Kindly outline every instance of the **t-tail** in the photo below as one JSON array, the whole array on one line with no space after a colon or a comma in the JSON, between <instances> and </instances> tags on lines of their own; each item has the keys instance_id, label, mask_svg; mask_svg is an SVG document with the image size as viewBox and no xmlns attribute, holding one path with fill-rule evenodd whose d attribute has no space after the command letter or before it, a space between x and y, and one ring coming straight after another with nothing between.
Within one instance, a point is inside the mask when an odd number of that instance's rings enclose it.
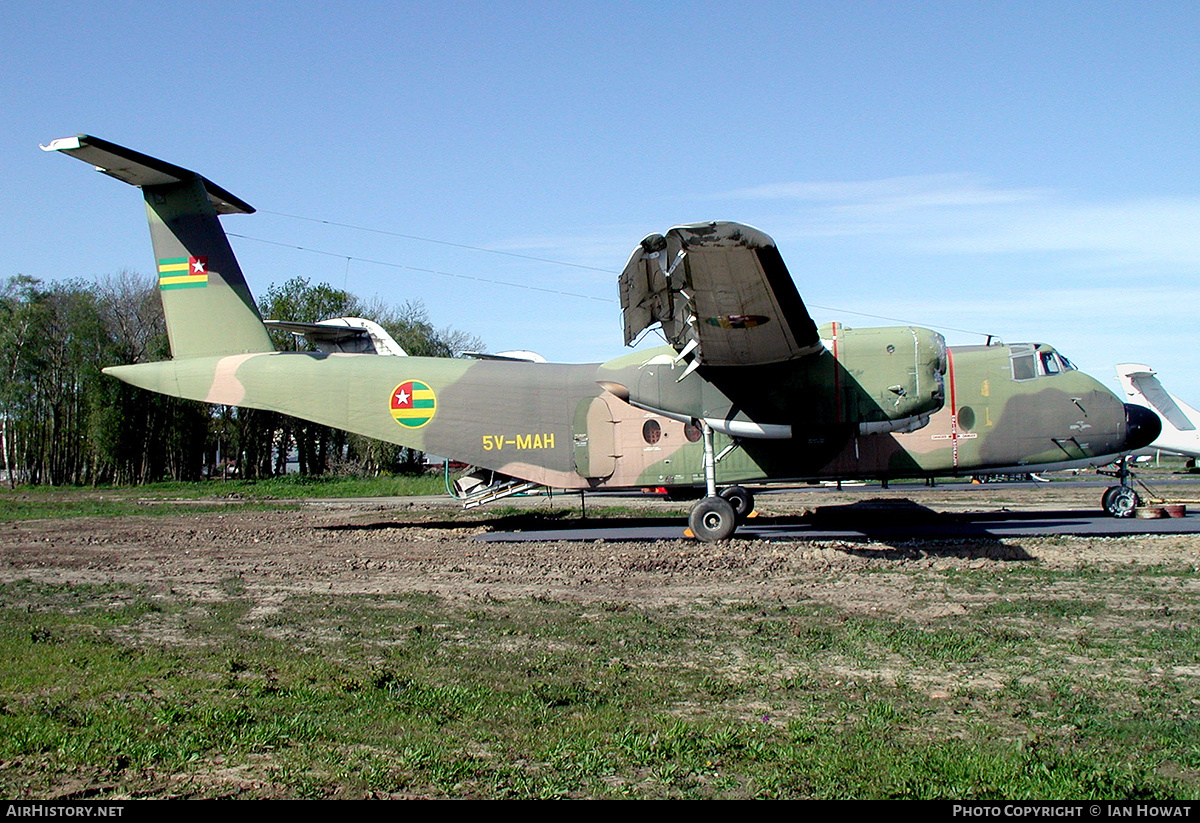
<instances>
[{"instance_id":1,"label":"t-tail","mask_svg":"<svg viewBox=\"0 0 1200 823\"><path fill-rule=\"evenodd\" d=\"M160 291L172 355L176 359L274 351L273 346L217 214L254 213L253 207L196 173L101 139L83 134L51 141L43 150L63 152L95 166L98 171L142 189L150 228Z\"/></svg>"},{"instance_id":2,"label":"t-tail","mask_svg":"<svg viewBox=\"0 0 1200 823\"><path fill-rule=\"evenodd\" d=\"M1182 455L1193 460L1200 458L1200 412L1168 392L1152 369L1147 364L1117 364L1116 371L1128 402L1155 412L1162 422L1161 433L1150 444L1150 448Z\"/></svg>"}]
</instances>

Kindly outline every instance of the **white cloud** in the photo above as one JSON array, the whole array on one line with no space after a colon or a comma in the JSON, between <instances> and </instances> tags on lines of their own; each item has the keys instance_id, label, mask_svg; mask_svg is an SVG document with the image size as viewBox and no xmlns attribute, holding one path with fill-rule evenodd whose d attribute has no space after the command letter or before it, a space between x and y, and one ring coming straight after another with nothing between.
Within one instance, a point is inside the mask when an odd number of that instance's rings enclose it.
<instances>
[{"instance_id":1,"label":"white cloud","mask_svg":"<svg viewBox=\"0 0 1200 823\"><path fill-rule=\"evenodd\" d=\"M1200 197L1152 197L1083 201L1049 188L1004 188L972 175L950 173L886 178L866 181L790 182L763 185L725 193L728 199L758 201L765 211L787 210L784 215L769 218L777 240L822 237L873 237L891 240L893 250L932 254L985 255L1065 252L1093 256L1087 264L1105 267L1160 263L1200 267Z\"/></svg>"},{"instance_id":2,"label":"white cloud","mask_svg":"<svg viewBox=\"0 0 1200 823\"><path fill-rule=\"evenodd\" d=\"M1040 203L1027 210L1008 210L999 214L986 226L977 226L971 231L946 231L939 237L927 237L920 245L931 251L978 254L1042 252L1080 252L1118 255L1117 261L1166 261L1200 266L1200 198L1152 198L1122 202L1090 204Z\"/></svg>"},{"instance_id":3,"label":"white cloud","mask_svg":"<svg viewBox=\"0 0 1200 823\"><path fill-rule=\"evenodd\" d=\"M1044 189L1015 189L1007 190L991 187L983 180L966 174L942 173L943 174L903 176L865 181L799 182L768 184L728 192L723 196L733 199L749 199L786 200L830 203L847 209L882 212L896 212L916 208L939 208L989 205L1036 200L1043 196Z\"/></svg>"}]
</instances>

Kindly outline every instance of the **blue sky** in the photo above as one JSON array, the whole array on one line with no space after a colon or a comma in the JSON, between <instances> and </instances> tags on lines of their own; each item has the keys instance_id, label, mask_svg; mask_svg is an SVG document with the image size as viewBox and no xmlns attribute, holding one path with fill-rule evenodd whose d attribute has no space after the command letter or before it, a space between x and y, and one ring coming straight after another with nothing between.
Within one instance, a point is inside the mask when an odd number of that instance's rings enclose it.
<instances>
[{"instance_id":1,"label":"blue sky","mask_svg":"<svg viewBox=\"0 0 1200 823\"><path fill-rule=\"evenodd\" d=\"M393 302L422 300L434 322L476 334L491 350L532 349L555 361L599 361L623 352L615 276L640 238L682 223L716 219L749 223L773 235L815 319L864 326L904 322L939 328L952 345L982 342L982 334L1049 342L1115 389L1113 365L1125 361L1149 363L1173 393L1200 406L1196 319L1200 296L1200 7L1193 2L953 2L557 3L537 10L518 3L50 2L0 10L1 156L0 277L25 274L48 280L153 268L141 199L132 189L36 146L78 132L94 134L200 172L260 209L256 215L223 218L254 292L296 275ZM495 255L427 240L509 252Z\"/></svg>"}]
</instances>

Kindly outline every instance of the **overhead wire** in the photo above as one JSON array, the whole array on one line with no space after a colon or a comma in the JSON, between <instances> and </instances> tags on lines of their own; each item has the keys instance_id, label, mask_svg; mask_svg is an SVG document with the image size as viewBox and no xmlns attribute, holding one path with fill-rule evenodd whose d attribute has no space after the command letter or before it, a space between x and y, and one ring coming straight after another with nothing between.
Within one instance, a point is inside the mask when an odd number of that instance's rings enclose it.
<instances>
[{"instance_id":1,"label":"overhead wire","mask_svg":"<svg viewBox=\"0 0 1200 823\"><path fill-rule=\"evenodd\" d=\"M499 255L547 264L581 269L615 276L621 273L613 270L564 261L521 254L513 252L380 229L277 211L260 210L260 213L358 231L434 244L466 250ZM318 254L346 259L348 264L352 260L387 267L522 289L607 303L616 303L613 299L507 281L424 268L354 256L227 232L231 236L262 243ZM908 320L810 303L806 303L812 308L830 312L910 325L917 325ZM990 340L997 336L991 333L938 325L929 328L985 337Z\"/></svg>"},{"instance_id":2,"label":"overhead wire","mask_svg":"<svg viewBox=\"0 0 1200 823\"><path fill-rule=\"evenodd\" d=\"M490 284L578 298L608 303L617 302L610 298L604 298L572 292L535 286L509 281L413 266L323 250L230 232L226 232L228 236L250 241L322 255L386 267Z\"/></svg>"},{"instance_id":3,"label":"overhead wire","mask_svg":"<svg viewBox=\"0 0 1200 823\"><path fill-rule=\"evenodd\" d=\"M608 274L615 274L611 270L575 263L532 256L496 249L406 234L392 231L360 226L317 218L312 218L281 212L262 210L260 213L317 223L398 238L430 243L467 250L484 252L537 262L582 269Z\"/></svg>"}]
</instances>

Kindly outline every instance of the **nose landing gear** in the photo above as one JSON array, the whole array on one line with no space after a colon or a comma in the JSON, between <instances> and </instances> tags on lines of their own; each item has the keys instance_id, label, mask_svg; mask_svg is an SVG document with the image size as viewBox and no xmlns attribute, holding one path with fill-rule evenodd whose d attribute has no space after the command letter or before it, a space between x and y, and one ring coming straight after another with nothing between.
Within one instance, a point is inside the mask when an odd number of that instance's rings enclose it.
<instances>
[{"instance_id":1,"label":"nose landing gear","mask_svg":"<svg viewBox=\"0 0 1200 823\"><path fill-rule=\"evenodd\" d=\"M1137 508L1141 503L1141 499L1137 492L1131 485L1131 481L1135 480L1134 473L1128 467L1128 458L1124 457L1119 460L1117 471L1097 470L1100 474L1117 478L1121 484L1112 486L1106 489L1102 497L1102 506L1109 515L1116 518L1126 518L1133 517Z\"/></svg>"},{"instance_id":2,"label":"nose landing gear","mask_svg":"<svg viewBox=\"0 0 1200 823\"><path fill-rule=\"evenodd\" d=\"M1106 512L1113 517L1120 518L1127 518L1133 516L1135 510L1140 503L1139 495L1132 487L1125 485L1117 485L1107 488L1102 498L1102 505Z\"/></svg>"}]
</instances>

